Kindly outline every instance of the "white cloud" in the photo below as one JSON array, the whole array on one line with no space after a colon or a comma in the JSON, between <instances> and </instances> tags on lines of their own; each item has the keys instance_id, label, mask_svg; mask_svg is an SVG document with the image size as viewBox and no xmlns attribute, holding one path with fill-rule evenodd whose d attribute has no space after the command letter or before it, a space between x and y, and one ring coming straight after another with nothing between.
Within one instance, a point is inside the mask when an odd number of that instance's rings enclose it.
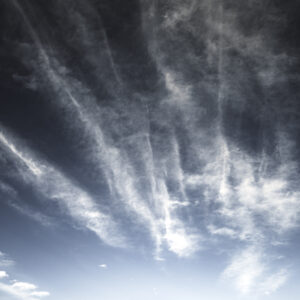
<instances>
[{"instance_id":1,"label":"white cloud","mask_svg":"<svg viewBox=\"0 0 300 300\"><path fill-rule=\"evenodd\" d=\"M207 132L199 126L201 115L202 96L197 97L197 105L193 105L194 86L184 80L184 76L174 71L161 56L170 54L151 52L164 79L168 92L167 101L163 101L168 110L175 107L179 125L185 132L190 142L188 148L193 150L195 165L202 166L191 175L185 174L181 165L180 147L172 130L168 133L168 138L162 143L169 146L165 154L158 158L152 148L150 134L145 133L127 136L123 139L130 139L137 156L141 156L141 169L146 169L141 177L125 149L115 144L98 121L99 108L94 95L80 82L70 76L63 65L59 65L58 60L48 55L42 46L38 36L18 1L13 1L23 16L31 34L38 47L44 67L39 62L35 68L40 68L55 92L58 100L73 121L75 113L78 121L73 125L83 131L92 154L90 158L97 167L102 170L114 201L123 205L126 212L135 215L138 224L147 227L156 245L158 258L160 249L164 243L169 250L180 256L188 256L199 249L200 229L195 233L180 216L189 200L184 189L189 188L203 190L202 205L208 205L215 208L211 213L218 219L214 226L207 227L211 235L234 238L257 245L267 240L270 232L279 234L297 226L300 209L298 192L289 186L289 171L275 170L271 175L263 172L263 159L249 155L240 149L233 149L232 142L226 140L222 126L223 111L221 103L226 83L226 76L222 76L225 53L227 45L247 54L251 53L254 60L262 58L262 53L270 53L264 46L262 36L244 36L235 25L235 15L220 6L214 14L210 3L205 1L201 6L204 15L210 15L203 20L208 29L208 35L205 46L216 60L219 68L217 78L208 76L212 83L203 89L205 98L209 90L213 90L212 105L217 106L218 114ZM0 139L31 173L42 179L37 180L37 186L45 195L62 202L71 216L87 228L93 231L108 244L115 245L123 244L115 222L110 216L103 214L88 193L78 188L58 171L47 164L41 166L28 151L21 151L2 134ZM176 25L186 21L201 7L193 0L183 4L176 1L171 5L163 21L162 30L176 29ZM251 289L255 278L259 276L260 258L248 250L244 263L248 261L258 264L254 270L250 269L239 281L244 290ZM247 98L238 90L233 90L229 101L242 107ZM165 129L172 121L161 106L163 118L154 120ZM118 74L113 62L107 39L104 37L111 65L118 81ZM140 177L146 178L149 188L147 194L141 191L144 187L139 186ZM230 270L234 272L242 262L237 260ZM176 187L176 192L171 192L168 184L170 180ZM135 140L135 136L142 136L145 141ZM187 53L191 63L193 53ZM282 165L290 163L284 158ZM154 43L159 47L159 37ZM219 87L215 86L216 81L220 81ZM264 55L263 59L268 58L272 55ZM196 63L201 57L194 57ZM49 178L54 180L48 184Z\"/></svg>"},{"instance_id":2,"label":"white cloud","mask_svg":"<svg viewBox=\"0 0 300 300\"><path fill-rule=\"evenodd\" d=\"M209 225L208 228L209 232L214 235L218 235L225 236L232 238L236 238L237 236L237 234L233 229L225 227L216 228L214 225Z\"/></svg>"},{"instance_id":3,"label":"white cloud","mask_svg":"<svg viewBox=\"0 0 300 300\"><path fill-rule=\"evenodd\" d=\"M102 268L107 268L107 265L105 264L100 264L99 267Z\"/></svg>"},{"instance_id":4,"label":"white cloud","mask_svg":"<svg viewBox=\"0 0 300 300\"><path fill-rule=\"evenodd\" d=\"M41 291L33 291L31 294L31 296L39 298L47 297L51 295L50 294L49 292Z\"/></svg>"},{"instance_id":5,"label":"white cloud","mask_svg":"<svg viewBox=\"0 0 300 300\"><path fill-rule=\"evenodd\" d=\"M178 205L174 206L167 189L166 184L164 179L156 178L157 190L155 195L161 203L163 210L163 233L161 234L163 239L167 244L169 250L181 257L187 257L191 255L196 252L199 248L200 234L189 233L183 221L180 220L176 215L176 209L178 209Z\"/></svg>"},{"instance_id":6,"label":"white cloud","mask_svg":"<svg viewBox=\"0 0 300 300\"><path fill-rule=\"evenodd\" d=\"M20 161L24 163L29 169L29 170L37 176L41 175L42 173L42 169L31 159L24 156L22 152L18 151L14 145L10 142L7 139L1 131L0 134L0 142L6 146L10 151L20 159Z\"/></svg>"},{"instance_id":7,"label":"white cloud","mask_svg":"<svg viewBox=\"0 0 300 300\"><path fill-rule=\"evenodd\" d=\"M171 103L179 106L183 106L187 104L187 102L190 98L191 94L191 87L187 85L182 84L179 80L176 80L176 73L172 72L169 70L164 70L164 75L166 86L170 93L170 99L168 99Z\"/></svg>"},{"instance_id":8,"label":"white cloud","mask_svg":"<svg viewBox=\"0 0 300 300\"><path fill-rule=\"evenodd\" d=\"M198 238L197 236L189 235L186 234L183 229L179 230L169 229L166 234L165 237L171 251L182 257L187 257L189 256L199 249L198 243Z\"/></svg>"},{"instance_id":9,"label":"white cloud","mask_svg":"<svg viewBox=\"0 0 300 300\"><path fill-rule=\"evenodd\" d=\"M277 272L271 275L263 281L262 282L260 285L260 289L264 294L268 295L273 293L283 285L287 280L289 276L287 270L283 268Z\"/></svg>"},{"instance_id":10,"label":"white cloud","mask_svg":"<svg viewBox=\"0 0 300 300\"><path fill-rule=\"evenodd\" d=\"M88 137L86 141L90 148L92 154L90 158L104 175L108 186L115 201L123 204L127 213L137 215L136 222L140 225L147 227L155 243L157 258L163 243L167 243L170 250L186 255L196 250L196 239L195 234L189 236L186 232L185 223L178 219L176 209L189 201L179 201L170 196L165 188L165 179L162 175L157 181L157 166L160 162L155 161L149 137L145 143L136 142L136 147L144 159L145 175L149 183L150 191L148 195L144 195L139 184L139 177L126 152L114 145L104 132L99 123L99 108L97 104L97 100L90 90L70 75L64 66L59 64L55 56L51 56L43 47L39 37L18 0L13 2L22 15L39 52L42 64L32 66L39 75L42 73L52 88L59 105L63 106L73 120L75 112L77 121L74 126L83 132ZM90 204L75 210L73 202L79 192L74 192L69 198L69 192L65 193L66 187L56 188L55 196L62 199L75 219L80 220L86 227L95 232L106 242L111 245L122 244L121 237L117 237L116 229L112 229L107 235L108 229L116 227L113 221L99 212ZM185 102L191 94L189 86L180 85L173 73L169 72L165 77L167 86L175 102ZM180 186L180 195L185 198L183 179L183 175L178 158L175 163L169 162L165 171L171 174L175 174L175 179ZM57 178L56 183L61 186L61 178L46 164L42 171L45 172L41 181L46 182L46 178L52 177ZM104 31L104 43L107 49L110 62L115 78L120 82L117 70L112 58L107 40ZM173 23L188 16L190 6L186 6L184 14L171 16ZM20 151L14 153L28 165L34 161L25 155L20 155ZM172 157L179 158L178 149L174 140L172 152ZM90 202L87 195L81 195L82 203ZM54 187L48 187L47 193ZM87 36L82 32L86 41ZM79 212L86 211L85 215ZM159 189L164 184L163 190ZM83 106L82 103L89 103ZM72 206L67 203L72 202Z\"/></svg>"},{"instance_id":11,"label":"white cloud","mask_svg":"<svg viewBox=\"0 0 300 300\"><path fill-rule=\"evenodd\" d=\"M8 284L0 283L0 290L19 299L24 300L36 300L41 298L44 297L50 296L50 293L45 291L39 291L37 286L33 284L25 282L14 281L12 284Z\"/></svg>"},{"instance_id":12,"label":"white cloud","mask_svg":"<svg viewBox=\"0 0 300 300\"><path fill-rule=\"evenodd\" d=\"M0 279L2 279L8 277L8 273L7 275L6 271L0 271Z\"/></svg>"},{"instance_id":13,"label":"white cloud","mask_svg":"<svg viewBox=\"0 0 300 300\"><path fill-rule=\"evenodd\" d=\"M228 279L232 280L235 287L241 294L263 294L268 295L273 293L285 283L288 277L288 271L284 268L274 272L274 270L269 267L266 255L263 251L255 246L250 246L235 255L228 266L224 271L222 275L223 279Z\"/></svg>"},{"instance_id":14,"label":"white cloud","mask_svg":"<svg viewBox=\"0 0 300 300\"><path fill-rule=\"evenodd\" d=\"M17 281L18 282L15 282L11 285L13 289L20 291L31 291L37 289L37 287L33 284L25 282L21 282Z\"/></svg>"}]
</instances>

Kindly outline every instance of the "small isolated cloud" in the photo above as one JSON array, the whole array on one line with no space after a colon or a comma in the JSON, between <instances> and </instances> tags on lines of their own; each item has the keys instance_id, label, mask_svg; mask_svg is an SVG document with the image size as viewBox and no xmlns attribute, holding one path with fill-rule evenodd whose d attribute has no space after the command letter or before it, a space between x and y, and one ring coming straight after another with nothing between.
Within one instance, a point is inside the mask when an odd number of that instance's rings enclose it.
<instances>
[{"instance_id":1,"label":"small isolated cloud","mask_svg":"<svg viewBox=\"0 0 300 300\"><path fill-rule=\"evenodd\" d=\"M107 265L105 264L100 264L99 267L101 268L105 268L103 269L107 268Z\"/></svg>"},{"instance_id":2,"label":"small isolated cloud","mask_svg":"<svg viewBox=\"0 0 300 300\"><path fill-rule=\"evenodd\" d=\"M224 236L232 238L235 238L237 234L236 233L233 229L225 227L217 228L213 225L210 225L207 227L209 231L212 235L217 235Z\"/></svg>"},{"instance_id":3,"label":"small isolated cloud","mask_svg":"<svg viewBox=\"0 0 300 300\"><path fill-rule=\"evenodd\" d=\"M8 277L8 273L7 275L6 271L0 271L0 279L2 279Z\"/></svg>"}]
</instances>

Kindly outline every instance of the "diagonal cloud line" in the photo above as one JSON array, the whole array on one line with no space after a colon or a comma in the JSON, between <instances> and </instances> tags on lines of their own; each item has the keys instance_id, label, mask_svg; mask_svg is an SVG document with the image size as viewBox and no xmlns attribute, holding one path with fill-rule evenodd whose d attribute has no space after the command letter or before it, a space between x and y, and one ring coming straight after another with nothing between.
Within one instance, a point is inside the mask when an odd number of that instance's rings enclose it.
<instances>
[{"instance_id":1,"label":"diagonal cloud line","mask_svg":"<svg viewBox=\"0 0 300 300\"><path fill-rule=\"evenodd\" d=\"M134 181L127 170L131 166L127 166L122 163L123 160L118 149L107 145L102 131L98 124L92 121L74 96L72 90L72 84L68 82L65 78L59 75L49 64L50 58L46 56L44 71L55 89L61 91L66 97L63 102L71 109L76 111L84 128L91 136L91 142L96 153L98 153L97 162L105 165L104 172L109 186L116 194L119 197L126 201L127 205L149 224L152 234L158 239L157 234L156 223L149 208L136 199L140 198L136 193L134 186ZM34 34L35 40L39 49L41 49L43 54L47 55L39 41L36 34ZM90 100L94 100L92 95L89 95ZM73 81L73 85L80 84Z\"/></svg>"},{"instance_id":2,"label":"diagonal cloud line","mask_svg":"<svg viewBox=\"0 0 300 300\"><path fill-rule=\"evenodd\" d=\"M117 225L113 219L99 210L99 208L89 194L77 187L58 170L45 161L38 160L31 152L24 147L21 148L24 150L18 150L19 147L13 143L11 137L8 138L8 134L4 135L3 130L1 128L0 137L0 141L11 154L15 155L27 168L24 168L24 165L18 166L19 170L26 182L33 185L46 197L55 200L63 206L67 210L68 214L84 226L98 235L103 241L109 245L122 247L125 246L124 236L123 238L117 230Z\"/></svg>"},{"instance_id":3,"label":"diagonal cloud line","mask_svg":"<svg viewBox=\"0 0 300 300\"><path fill-rule=\"evenodd\" d=\"M26 158L21 152L17 151L16 146L9 142L2 132L0 132L0 142L3 144L26 165L29 169L34 175L38 176L42 175L42 171L38 165L31 159Z\"/></svg>"},{"instance_id":4,"label":"diagonal cloud line","mask_svg":"<svg viewBox=\"0 0 300 300\"><path fill-rule=\"evenodd\" d=\"M20 196L16 190L12 187L4 182L0 182L0 191L4 194L6 199L5 200L7 204L21 213L35 220L41 224L45 226L55 226L53 220L49 217L31 208L23 202L19 200ZM1 259L1 254L0 257Z\"/></svg>"}]
</instances>

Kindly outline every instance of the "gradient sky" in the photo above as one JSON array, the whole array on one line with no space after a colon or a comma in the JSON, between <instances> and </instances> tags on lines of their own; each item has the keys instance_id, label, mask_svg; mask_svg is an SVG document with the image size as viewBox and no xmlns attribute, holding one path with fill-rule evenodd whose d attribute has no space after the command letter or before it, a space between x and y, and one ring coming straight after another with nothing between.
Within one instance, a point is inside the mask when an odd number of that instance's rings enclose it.
<instances>
[{"instance_id":1,"label":"gradient sky","mask_svg":"<svg viewBox=\"0 0 300 300\"><path fill-rule=\"evenodd\" d=\"M299 299L300 254L299 224L300 210L300 100L300 37L300 2L295 0L275 1L263 0L40 0L0 0L0 300L49 300L224 300Z\"/></svg>"}]
</instances>

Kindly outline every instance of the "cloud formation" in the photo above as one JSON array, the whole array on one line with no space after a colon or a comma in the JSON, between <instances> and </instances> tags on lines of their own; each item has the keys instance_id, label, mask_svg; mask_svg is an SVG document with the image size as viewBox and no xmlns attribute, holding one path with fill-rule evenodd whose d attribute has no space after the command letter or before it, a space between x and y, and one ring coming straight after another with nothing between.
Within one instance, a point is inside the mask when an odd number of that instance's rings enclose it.
<instances>
[{"instance_id":1,"label":"cloud formation","mask_svg":"<svg viewBox=\"0 0 300 300\"><path fill-rule=\"evenodd\" d=\"M11 278L7 272L1 270L0 273L0 291L1 291L15 298L23 300L35 300L50 296L50 293L45 291L40 291L37 286L31 283L20 281L13 279L9 280L8 278ZM0 253L0 263L4 262L5 263L0 265L3 267L8 267L12 265L12 263L7 263L8 260L3 258L8 256L1 252Z\"/></svg>"},{"instance_id":2,"label":"cloud formation","mask_svg":"<svg viewBox=\"0 0 300 300\"><path fill-rule=\"evenodd\" d=\"M270 269L274 261L265 261L269 251L279 245L287 234L299 226L300 197L296 133L299 125L293 112L298 110L289 91L295 58L277 46L278 31L285 23L276 10L265 10L251 1L226 3L218 0L208 1L140 1L140 28L133 34L137 44L134 50L119 37L127 34L114 35L109 29L115 26L113 18L107 21L99 8L90 1L78 1L79 9L72 6L72 13L66 13L67 4L48 4L57 23L46 14L43 26L35 26L35 15L43 15L43 7L15 0L11 3L12 11L17 12L26 35L18 50L22 57L22 66L31 73L24 85L49 100L44 106L55 112L58 124L63 124L63 133L53 135L62 138L59 143L61 152L73 158L76 167L67 164L49 149L34 146L41 145L35 141L24 142L21 134L1 127L0 140L5 159L11 162L16 170L12 177L19 179L46 198L58 203L63 213L71 218L74 223L93 232L109 246L139 248L151 246L149 251L159 261L172 253L182 258L192 257L203 248L209 248L226 241L227 253L232 253L232 249L239 248L224 271L222 277L229 279L243 295L257 290L266 295L274 292L289 278L286 268ZM28 211L27 215L43 221L43 216ZM245 17L256 20L258 24L246 25ZM3 183L1 189L12 193Z\"/></svg>"},{"instance_id":3,"label":"cloud formation","mask_svg":"<svg viewBox=\"0 0 300 300\"><path fill-rule=\"evenodd\" d=\"M39 299L50 296L50 293L45 291L39 291L37 286L33 284L25 282L16 281L12 283L4 283L0 282L0 290L10 295L22 300L34 300Z\"/></svg>"},{"instance_id":4,"label":"cloud formation","mask_svg":"<svg viewBox=\"0 0 300 300\"><path fill-rule=\"evenodd\" d=\"M122 236L118 236L116 226L113 220L108 216L101 212L90 196L84 191L78 188L69 181L64 175L44 161L38 161L29 150L25 153L26 150L21 151L16 149L15 145L8 141L7 137L1 132L0 135L0 141L5 147L7 151L17 157L17 166L18 170L23 177L26 183L32 185L42 193L46 197L54 201L58 201L62 208L81 224L88 229L94 232L102 239L109 244L113 245L122 246L123 244L123 240Z\"/></svg>"}]
</instances>

